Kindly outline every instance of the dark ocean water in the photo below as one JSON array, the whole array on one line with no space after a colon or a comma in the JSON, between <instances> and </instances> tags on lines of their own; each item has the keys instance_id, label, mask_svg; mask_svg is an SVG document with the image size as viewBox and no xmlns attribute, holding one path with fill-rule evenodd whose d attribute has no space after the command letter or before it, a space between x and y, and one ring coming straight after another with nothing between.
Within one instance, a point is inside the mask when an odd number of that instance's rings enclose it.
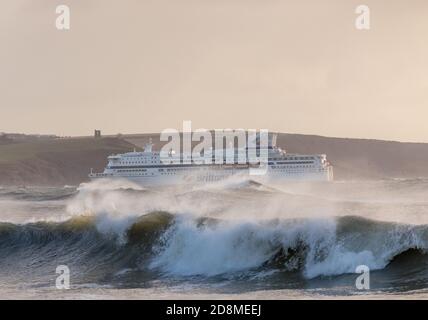
<instances>
[{"instance_id":1,"label":"dark ocean water","mask_svg":"<svg viewBox=\"0 0 428 320\"><path fill-rule=\"evenodd\" d=\"M177 189L144 189L126 182L89 183L78 187L48 188L29 187L25 188L0 187L0 298L147 298L250 297L254 298L407 297L424 297L428 284L428 203L425 199L428 190L428 179L362 182L304 183L276 186L266 186L243 180L233 180L207 186L196 186ZM70 290L60 290L55 287L57 277L56 268L64 264L70 271ZM369 269L369 290L357 289L357 267L362 265Z\"/></svg>"}]
</instances>

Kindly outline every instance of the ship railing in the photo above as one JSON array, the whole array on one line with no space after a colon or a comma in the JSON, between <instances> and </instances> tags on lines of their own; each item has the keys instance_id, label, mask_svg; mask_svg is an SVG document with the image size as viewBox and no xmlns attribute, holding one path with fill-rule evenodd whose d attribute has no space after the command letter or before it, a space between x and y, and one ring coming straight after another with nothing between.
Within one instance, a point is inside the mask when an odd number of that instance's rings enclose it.
<instances>
[{"instance_id":1,"label":"ship railing","mask_svg":"<svg viewBox=\"0 0 428 320\"><path fill-rule=\"evenodd\" d=\"M106 173L92 173L92 171L89 175L89 177L93 178L94 177L106 177L111 176L114 174Z\"/></svg>"}]
</instances>

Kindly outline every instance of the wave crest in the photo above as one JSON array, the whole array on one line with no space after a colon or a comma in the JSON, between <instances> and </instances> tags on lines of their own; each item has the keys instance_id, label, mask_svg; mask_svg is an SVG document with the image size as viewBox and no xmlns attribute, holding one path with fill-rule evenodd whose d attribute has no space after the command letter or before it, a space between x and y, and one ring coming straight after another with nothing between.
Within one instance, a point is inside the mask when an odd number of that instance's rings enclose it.
<instances>
[{"instance_id":1,"label":"wave crest","mask_svg":"<svg viewBox=\"0 0 428 320\"><path fill-rule=\"evenodd\" d=\"M176 215L166 212L153 212L137 218L125 229L123 243L117 243L117 235L103 232L97 225L97 216L78 216L64 222L41 222L19 225L8 223L0 223L0 256L13 255L23 251L52 256L73 252L77 254L95 251L104 264L120 259L130 258L122 252L132 249L132 254L138 256L150 270L181 276L210 276L261 269L274 269L285 272L300 272L307 278L354 273L357 265L367 265L371 270L382 269L398 257L402 260L415 259L414 255L402 255L407 251L416 249L423 253L428 247L428 227L376 221L353 216L333 218L301 219L276 219L257 221L233 220L224 220L209 218L197 218L185 215ZM102 250L104 257L98 254Z\"/></svg>"}]
</instances>

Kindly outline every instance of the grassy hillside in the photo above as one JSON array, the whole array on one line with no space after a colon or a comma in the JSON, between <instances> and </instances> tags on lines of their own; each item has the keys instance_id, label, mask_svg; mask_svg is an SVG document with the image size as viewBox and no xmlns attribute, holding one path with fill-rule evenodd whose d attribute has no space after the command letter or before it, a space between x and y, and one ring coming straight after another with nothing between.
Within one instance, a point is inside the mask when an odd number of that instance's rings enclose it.
<instances>
[{"instance_id":1,"label":"grassy hillside","mask_svg":"<svg viewBox=\"0 0 428 320\"><path fill-rule=\"evenodd\" d=\"M130 151L134 146L123 140L115 138L103 138L99 139L89 138L70 138L45 141L16 143L0 145L0 185L54 185L77 184L86 180L91 167L95 170L102 170L106 163L106 158L109 154Z\"/></svg>"}]
</instances>

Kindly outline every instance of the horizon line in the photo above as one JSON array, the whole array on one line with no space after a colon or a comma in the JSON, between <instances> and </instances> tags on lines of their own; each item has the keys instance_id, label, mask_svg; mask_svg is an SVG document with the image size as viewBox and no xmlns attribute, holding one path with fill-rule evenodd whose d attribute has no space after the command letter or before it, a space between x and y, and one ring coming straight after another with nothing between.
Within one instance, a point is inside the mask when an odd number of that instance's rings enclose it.
<instances>
[{"instance_id":1,"label":"horizon line","mask_svg":"<svg viewBox=\"0 0 428 320\"><path fill-rule=\"evenodd\" d=\"M269 133L273 133L290 135L313 136L324 138L335 139L365 140L379 141L386 142L400 143L413 144L428 144L428 141L425 142L421 141L411 141L376 138L349 137L337 136L331 136L314 133L293 133L281 131L269 131ZM53 136L57 138L63 139L70 138L90 138L95 136L93 135L60 135L53 133L35 133L13 132L0 132L0 134L11 135L41 136ZM150 132L128 133L111 133L103 134L101 129L101 137L108 137L127 136L150 135L159 135L161 132ZM226 128L224 129L206 129L207 131L222 130L239 130ZM184 131L177 130L181 135ZM244 129L245 133L250 129ZM260 129L256 130L259 131Z\"/></svg>"}]
</instances>

